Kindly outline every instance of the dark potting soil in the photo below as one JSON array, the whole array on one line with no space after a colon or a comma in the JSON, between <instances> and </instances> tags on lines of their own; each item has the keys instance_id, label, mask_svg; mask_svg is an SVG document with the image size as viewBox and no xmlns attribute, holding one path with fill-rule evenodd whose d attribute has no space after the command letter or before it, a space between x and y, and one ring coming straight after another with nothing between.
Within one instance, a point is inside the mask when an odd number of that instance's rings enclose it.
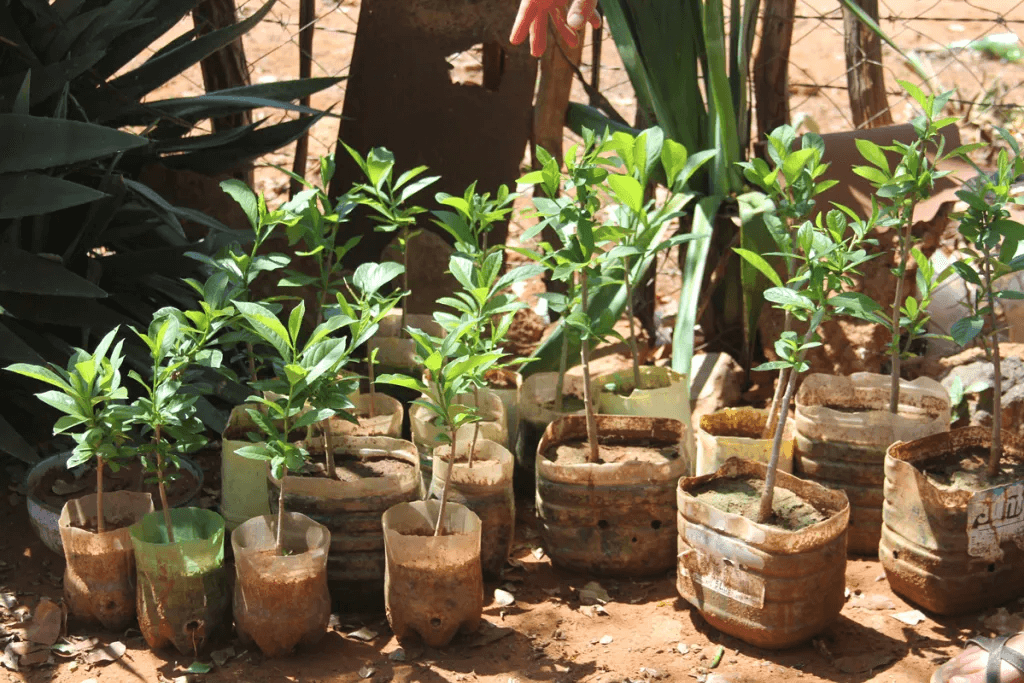
<instances>
[{"instance_id":1,"label":"dark potting soil","mask_svg":"<svg viewBox=\"0 0 1024 683\"><path fill-rule=\"evenodd\" d=\"M76 479L72 471L64 469L54 469L42 476L33 490L33 495L42 502L58 509L62 508L67 501L96 491L96 472L93 466L81 477ZM105 467L103 480L105 493L120 490L149 492L159 508L159 491L156 483L145 483L145 479L155 478L156 474L144 472L141 463L137 461L120 468L116 473ZM164 482L169 505L173 507L185 502L194 496L197 490L198 481L190 471L184 469L176 470L169 468L168 474L173 475L175 479Z\"/></svg>"},{"instance_id":2,"label":"dark potting soil","mask_svg":"<svg viewBox=\"0 0 1024 683\"><path fill-rule=\"evenodd\" d=\"M337 479L344 482L351 482L369 478L400 478L404 476L411 476L415 469L414 465L405 460L391 456L386 455L361 458L353 455L337 454L335 458L335 471ZM299 476L327 477L326 465L323 452L312 454L316 459L308 463Z\"/></svg>"},{"instance_id":3,"label":"dark potting soil","mask_svg":"<svg viewBox=\"0 0 1024 683\"><path fill-rule=\"evenodd\" d=\"M756 521L759 510L761 496L764 489L764 481L756 478L717 478L690 492L692 495L702 502L725 512L740 515L748 519ZM829 517L793 492L777 486L774 494L772 507L773 515L767 524L789 531L796 531L823 521Z\"/></svg>"},{"instance_id":4,"label":"dark potting soil","mask_svg":"<svg viewBox=\"0 0 1024 683\"><path fill-rule=\"evenodd\" d=\"M975 492L1024 480L1024 463L1003 456L1000 462L1000 473L994 478L988 477L986 472L989 455L989 449L981 447L972 447L949 454L942 458L930 461L925 469L925 474L932 483L943 488Z\"/></svg>"},{"instance_id":5,"label":"dark potting soil","mask_svg":"<svg viewBox=\"0 0 1024 683\"><path fill-rule=\"evenodd\" d=\"M104 531L106 533L131 526L135 521L131 518L117 518L106 520ZM85 530L96 534L98 530L97 519L92 517L84 521L75 520L69 525L73 528Z\"/></svg>"},{"instance_id":6,"label":"dark potting soil","mask_svg":"<svg viewBox=\"0 0 1024 683\"><path fill-rule=\"evenodd\" d=\"M599 437L599 463L616 463L629 461L656 464L663 464L678 459L680 455L677 444L661 444L639 441L626 444L618 443L607 443ZM560 465L584 464L588 462L589 446L586 440L568 441L551 448L544 454L547 459Z\"/></svg>"},{"instance_id":7,"label":"dark potting soil","mask_svg":"<svg viewBox=\"0 0 1024 683\"><path fill-rule=\"evenodd\" d=\"M575 413L585 410L585 402L581 399L573 395L563 395L563 402L562 413ZM552 400L541 403L542 407L550 411L556 411L556 402Z\"/></svg>"}]
</instances>

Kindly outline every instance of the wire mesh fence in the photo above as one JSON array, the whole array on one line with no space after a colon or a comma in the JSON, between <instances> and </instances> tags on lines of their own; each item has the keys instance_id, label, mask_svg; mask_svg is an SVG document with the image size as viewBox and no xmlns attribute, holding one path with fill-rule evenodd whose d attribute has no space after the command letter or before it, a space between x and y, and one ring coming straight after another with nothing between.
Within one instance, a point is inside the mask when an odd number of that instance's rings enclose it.
<instances>
[{"instance_id":1,"label":"wire mesh fence","mask_svg":"<svg viewBox=\"0 0 1024 683\"><path fill-rule=\"evenodd\" d=\"M962 117L965 141L990 139L992 125L1015 126L1021 114L1017 104L1024 94L1024 63L1019 35L1024 29L1024 0L958 0L878 0L879 24L895 46L883 45L881 61L888 112L894 122L907 122L914 112L909 98L897 83L901 78L924 84L937 92L954 90L951 106ZM848 67L844 53L844 16L839 0L796 0L789 68L788 93L792 122L802 129L828 132L854 128L847 81ZM243 38L250 80L255 84L299 77L300 0L278 0L264 20ZM348 73L360 9L359 0L315 0L311 76L345 78ZM606 31L595 54L592 33L588 30L579 74L597 85L604 98L630 122L635 114L635 100L629 78ZM326 117L311 129L307 169L313 170L318 156L335 148L338 119ZM154 93L153 98L197 94L204 91L202 75L197 66ZM313 97L312 106L340 114L347 81L343 80ZM287 184L282 173L257 171L257 186L271 197L286 192ZM291 168L293 146L266 157L265 162ZM249 17L263 5L259 0L237 0L239 18ZM254 117L278 120L294 115L279 111L261 109ZM585 102L590 99L579 82L573 85L572 99ZM473 60L474 54L452 55L452 65ZM187 19L166 41L193 28ZM592 67L600 63L596 80Z\"/></svg>"}]
</instances>

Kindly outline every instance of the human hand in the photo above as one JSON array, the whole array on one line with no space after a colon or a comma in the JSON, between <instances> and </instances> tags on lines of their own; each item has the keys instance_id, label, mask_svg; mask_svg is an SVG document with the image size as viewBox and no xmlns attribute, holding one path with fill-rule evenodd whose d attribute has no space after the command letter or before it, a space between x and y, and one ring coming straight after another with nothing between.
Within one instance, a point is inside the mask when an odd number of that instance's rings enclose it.
<instances>
[{"instance_id":1,"label":"human hand","mask_svg":"<svg viewBox=\"0 0 1024 683\"><path fill-rule=\"evenodd\" d=\"M550 16L555 28L569 46L575 47L580 39L577 32L583 29L585 23L590 23L595 29L600 27L601 21L596 12L597 0L572 0L566 13L566 0L521 0L519 11L509 40L514 46L522 43L529 34L531 47L531 54L535 57L540 57L546 49L547 33L547 18Z\"/></svg>"}]
</instances>

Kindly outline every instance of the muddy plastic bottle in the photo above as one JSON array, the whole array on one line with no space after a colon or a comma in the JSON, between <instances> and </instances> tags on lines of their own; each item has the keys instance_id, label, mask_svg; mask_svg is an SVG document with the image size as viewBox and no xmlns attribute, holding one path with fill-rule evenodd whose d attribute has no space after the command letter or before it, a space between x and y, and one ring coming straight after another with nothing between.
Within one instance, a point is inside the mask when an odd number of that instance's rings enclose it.
<instances>
[{"instance_id":1,"label":"muddy plastic bottle","mask_svg":"<svg viewBox=\"0 0 1024 683\"><path fill-rule=\"evenodd\" d=\"M211 638L230 627L230 597L227 572L223 565L225 522L220 515L212 511L195 508L177 508L170 512L176 543L169 543L162 511L149 513L131 527L137 574L137 610L140 629L150 649L159 649L172 644L183 654L193 656L202 651Z\"/></svg>"},{"instance_id":2,"label":"muddy plastic bottle","mask_svg":"<svg viewBox=\"0 0 1024 683\"><path fill-rule=\"evenodd\" d=\"M444 535L434 537L433 531L440 507L440 501L429 500L398 504L383 514L386 557L385 592L387 618L395 635L401 639L417 633L430 648L446 646L460 629L472 633L478 628L483 608L483 581L480 562L481 525L479 517L465 506L449 502L446 508Z\"/></svg>"},{"instance_id":3,"label":"muddy plastic bottle","mask_svg":"<svg viewBox=\"0 0 1024 683\"><path fill-rule=\"evenodd\" d=\"M71 614L87 622L98 623L108 630L123 630L132 623L136 615L135 561L129 527L154 509L151 495L147 493L123 491L104 492L104 516L107 525L117 524L122 526L100 534L81 527L87 524L95 524L97 513L96 495L92 494L71 500L64 505L58 522L66 563L63 584L65 602Z\"/></svg>"},{"instance_id":4,"label":"muddy plastic bottle","mask_svg":"<svg viewBox=\"0 0 1024 683\"><path fill-rule=\"evenodd\" d=\"M315 645L325 635L330 615L331 599L327 582L327 559L331 535L327 528L300 513L286 512L282 540L286 554L278 556L276 548L277 516L271 515L254 518L244 523L232 532L231 541L235 559L236 579L234 592L233 611L237 632L244 644L255 643L266 657L278 657L288 654L297 647Z\"/></svg>"}]
</instances>

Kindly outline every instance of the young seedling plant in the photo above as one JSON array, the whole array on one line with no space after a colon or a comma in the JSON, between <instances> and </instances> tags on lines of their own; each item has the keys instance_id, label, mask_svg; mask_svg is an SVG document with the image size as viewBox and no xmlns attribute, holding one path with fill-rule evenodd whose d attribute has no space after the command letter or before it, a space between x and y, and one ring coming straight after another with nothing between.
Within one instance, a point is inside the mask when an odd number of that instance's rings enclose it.
<instances>
[{"instance_id":1,"label":"young seedling plant","mask_svg":"<svg viewBox=\"0 0 1024 683\"><path fill-rule=\"evenodd\" d=\"M338 230L358 204L350 194L342 195L336 202L331 200L326 190L335 172L335 158L331 155L320 158L320 185L316 186L290 171L280 169L306 187L280 208L288 215L284 222L290 246L302 241L305 251L296 252L297 256L313 259L317 273L312 275L296 270L288 270L286 276L278 284L283 287L314 287L316 291L316 307L314 315L314 325L322 324L327 308L341 290L343 282L339 265L348 252L361 240L360 236L351 237L342 244L338 244Z\"/></svg>"},{"instance_id":2,"label":"young seedling plant","mask_svg":"<svg viewBox=\"0 0 1024 683\"><path fill-rule=\"evenodd\" d=\"M933 291L949 272L936 275L929 261L915 245L916 239L912 233L914 210L918 203L931 196L936 181L952 173L936 166L949 159L961 157L977 145L968 145L945 151L945 137L939 132L942 128L957 121L956 117L940 118L953 92L937 95L927 95L911 82L899 81L923 111L911 121L917 138L909 144L898 141L884 147L865 139L857 139L856 144L861 154L870 165L856 166L853 171L868 180L875 188L874 205L880 200L883 204L877 226L895 228L898 240L896 265L892 272L895 277L895 295L888 316L876 312L867 319L885 327L890 334L890 353L891 377L889 411L894 414L899 410L901 360L910 356L910 347L915 339L937 337L926 332L928 320L927 310ZM917 297L904 295L905 274L911 258L917 265ZM891 166L885 152L893 153L897 159L895 167ZM928 151L933 152L934 160L928 158Z\"/></svg>"},{"instance_id":3,"label":"young seedling plant","mask_svg":"<svg viewBox=\"0 0 1024 683\"><path fill-rule=\"evenodd\" d=\"M472 353L487 354L494 351L501 352L501 344L510 329L516 312L528 306L508 290L515 284L525 281L543 272L543 268L536 264L517 266L502 274L504 245L487 246L487 233L494 221L504 218L510 211L516 195L510 194L505 186L501 186L494 201L488 194L477 195L474 182L462 197L440 194L436 197L440 203L453 207L457 211L435 211L436 223L455 237L456 252L450 260L450 272L464 289L451 297L444 297L437 302L451 308L457 313L437 312L434 317L448 333L465 326L468 346ZM525 358L495 362L489 369L494 370L528 362ZM469 453L469 466L472 467L479 430L477 423ZM473 385L475 404L480 407L479 385Z\"/></svg>"},{"instance_id":4,"label":"young seedling plant","mask_svg":"<svg viewBox=\"0 0 1024 683\"><path fill-rule=\"evenodd\" d=\"M528 239L550 224L560 243L557 248L542 242L540 255L524 252L551 268L553 279L574 284L566 303L569 312L563 319L563 325L581 338L581 360L583 368L583 387L588 439L588 462L599 461L598 437L590 384L590 345L608 335L614 323L609 314L591 318L587 313L592 288L614 284L616 280L602 273L602 269L609 261L608 253L603 248L618 236L618 227L600 224L595 216L601 206L600 191L609 175L607 168L610 162L602 156L605 138L584 129L582 150L575 146L565 154L566 174L562 174L555 159L538 147L538 155L542 168L521 178L518 182L525 185L540 184L547 197L533 197L534 204L542 220L523 236ZM567 355L568 334L563 334L563 363ZM556 392L556 402L562 395L561 379L564 375L564 366ZM568 192L559 198L560 189Z\"/></svg>"},{"instance_id":5,"label":"young seedling plant","mask_svg":"<svg viewBox=\"0 0 1024 683\"><path fill-rule=\"evenodd\" d=\"M310 454L302 444L292 441L292 433L351 409L345 386L336 379L338 372L348 360L354 347L351 339L331 337L332 333L353 321L343 315L332 316L316 327L304 342L300 338L305 307L302 300L292 309L284 325L269 308L259 303L236 301L235 305L252 333L273 350L276 377L256 381L252 387L260 392L246 399L258 406L247 408L247 413L262 434L249 434L253 443L238 450L237 454L248 458L269 461L272 474L279 480L278 516L276 542L277 555L283 554L283 526L285 507L286 472L300 470ZM328 476L334 477L333 453L329 448L326 457Z\"/></svg>"},{"instance_id":6,"label":"young seedling plant","mask_svg":"<svg viewBox=\"0 0 1024 683\"><path fill-rule=\"evenodd\" d=\"M434 337L418 329L411 328L406 331L416 344L418 363L430 373L431 385L427 385L422 378L396 374L381 375L378 381L408 388L421 392L423 397L412 401L433 413L443 427L439 440L450 445L449 467L443 485L437 519L434 525L434 536L444 535L444 522L449 490L449 485L456 458L458 431L463 426L483 419L477 409L459 402L459 397L481 383L485 374L503 355L500 351L473 354L466 342L467 325L462 325L440 338Z\"/></svg>"},{"instance_id":7,"label":"young seedling plant","mask_svg":"<svg viewBox=\"0 0 1024 683\"><path fill-rule=\"evenodd\" d=\"M97 517L97 534L106 532L104 509L104 468L109 467L114 473L120 469L120 460L130 454L125 446L128 439L129 418L124 401L128 398L127 389L121 385L122 341L113 344L118 332L117 327L106 334L91 354L82 349L76 349L68 361L67 368L21 363L11 364L6 370L41 381L56 388L36 394L40 400L65 414L54 424L53 435L68 434L76 444L67 463L69 470L95 459L97 483L96 495Z\"/></svg>"},{"instance_id":8,"label":"young seedling plant","mask_svg":"<svg viewBox=\"0 0 1024 683\"><path fill-rule=\"evenodd\" d=\"M426 211L424 207L407 204L413 195L437 181L439 176L419 177L428 169L425 165L408 170L395 179L395 155L383 148L372 148L365 158L349 146L344 146L366 177L367 182L355 184L351 195L358 204L369 207L375 214L376 230L385 233L398 232L397 246L402 259L403 270L402 291L408 292L409 253L408 248L409 242L419 231L415 229L418 215ZM400 326L403 335L406 328L406 308L403 304Z\"/></svg>"},{"instance_id":9,"label":"young seedling plant","mask_svg":"<svg viewBox=\"0 0 1024 683\"><path fill-rule=\"evenodd\" d=\"M810 132L802 137L799 149L794 149L797 135L793 126L783 125L769 133L767 151L771 164L760 158L738 164L743 170L745 178L763 193L762 198L770 204L763 215L766 226L782 252L786 267L786 281L793 279L799 262L792 254L796 228L803 225L815 210L815 196L835 185L837 181L821 179L829 166L821 162L824 152L824 144L820 136ZM761 438L769 438L775 431L779 408L792 367L779 366L779 374ZM788 334L792 329L794 318L791 310L785 308L783 332ZM750 263L753 252L740 248L735 250Z\"/></svg>"},{"instance_id":10,"label":"young seedling plant","mask_svg":"<svg viewBox=\"0 0 1024 683\"><path fill-rule=\"evenodd\" d=\"M252 286L260 273L277 271L289 265L291 258L281 253L260 253L276 227L284 222L288 216L281 210L269 211L263 195L257 195L247 186L239 180L232 179L221 182L221 188L232 197L244 212L252 230L252 241L248 253L237 243L229 245L214 257L200 253L187 251L186 255L207 265L213 273L222 273L225 280L224 301L252 301ZM235 344L245 343L247 370L250 382L256 382L258 375L257 358L252 339L240 325L231 325L231 329L218 337L222 348L234 348Z\"/></svg>"},{"instance_id":11,"label":"young seedling plant","mask_svg":"<svg viewBox=\"0 0 1024 683\"><path fill-rule=\"evenodd\" d=\"M1024 238L1024 225L1012 218L1008 206L1021 203L1021 198L1011 197L1011 185L1024 171L1024 160L1013 136L1000 128L1000 134L1014 152L1012 160L1005 150L999 152L997 170L991 175L982 172L977 181L966 185L956 195L967 204L967 209L960 217L959 232L967 243L965 259L951 265L963 279L976 287L974 296L968 300L970 314L953 325L951 332L954 341L963 346L980 337L987 357L993 364L993 390L992 435L986 473L990 479L998 475L1002 448L1001 370L996 303L998 299L1024 299L1024 294L1018 291L1001 289L995 284L1001 276L1024 270L1024 255L1017 256L1019 244Z\"/></svg>"},{"instance_id":12,"label":"young seedling plant","mask_svg":"<svg viewBox=\"0 0 1024 683\"><path fill-rule=\"evenodd\" d=\"M665 229L671 221L682 216L682 210L696 195L685 191L689 180L700 167L714 157L714 151L706 151L690 156L680 143L666 138L661 128L653 127L635 137L625 132L616 132L602 144L602 149L613 151L617 157L610 160L615 166L621 166L622 172L612 172L607 176L606 185L618 205L612 209L608 225L618 228L617 243L608 254L609 259L620 267L626 290L627 319L630 333L628 340L631 355L635 389L642 389L639 352L635 327L634 298L636 283L642 279L646 264L653 263L656 254L701 236L688 234L661 239ZM653 199L645 201L645 193L660 161L664 171L668 194L661 203Z\"/></svg>"},{"instance_id":13,"label":"young seedling plant","mask_svg":"<svg viewBox=\"0 0 1024 683\"><path fill-rule=\"evenodd\" d=\"M340 292L336 295L337 307L341 314L357 321L351 333L358 339L367 339L376 332L379 324L397 305L406 293L402 291L396 291L386 295L382 290L396 278L404 273L404 265L392 262L361 264L346 282L348 299ZM375 416L375 377L376 349L368 350L365 359L368 377L369 405L368 409L370 418Z\"/></svg>"},{"instance_id":14,"label":"young seedling plant","mask_svg":"<svg viewBox=\"0 0 1024 683\"><path fill-rule=\"evenodd\" d=\"M803 335L792 329L783 331L775 344L776 360L761 364L756 371L787 370L788 376L782 398L756 522L765 523L771 519L775 482L784 431L798 375L810 368L805 358L807 351L822 344L817 331L822 323L836 315L876 310L879 306L864 294L848 291L859 266L870 258L862 247L872 226L871 222L858 220L855 213L845 209L832 209L826 214L818 213L816 221L803 220L791 238L788 230L773 232L781 252L769 256L781 256L793 259L792 276L785 282L762 256L749 250L737 249L737 253L766 277L774 286L764 291L764 297L777 308L789 313L792 319L807 324ZM802 148L817 150L810 154L800 151L796 158L800 163L788 161L795 152L784 147L780 165L784 170L789 163L794 180L799 176L796 169L805 168L815 156L821 158L816 146Z\"/></svg>"},{"instance_id":15,"label":"young seedling plant","mask_svg":"<svg viewBox=\"0 0 1024 683\"><path fill-rule=\"evenodd\" d=\"M166 308L156 312L146 332L132 329L149 351L151 363L149 377L145 378L132 369L128 374L141 388L143 393L130 406L131 421L141 427L143 435L150 434L149 440L134 447L147 472L155 473L166 529L167 543L176 543L166 489L167 482L176 476L169 468L180 469L180 456L199 449L206 443L203 424L197 416L196 402L206 388L197 381L198 367L204 366L216 369L221 365L221 351L210 348L211 341L224 325L229 314L228 310L208 303L218 300L223 291L217 284L220 278L212 284L200 310L182 312L172 308Z\"/></svg>"}]
</instances>

